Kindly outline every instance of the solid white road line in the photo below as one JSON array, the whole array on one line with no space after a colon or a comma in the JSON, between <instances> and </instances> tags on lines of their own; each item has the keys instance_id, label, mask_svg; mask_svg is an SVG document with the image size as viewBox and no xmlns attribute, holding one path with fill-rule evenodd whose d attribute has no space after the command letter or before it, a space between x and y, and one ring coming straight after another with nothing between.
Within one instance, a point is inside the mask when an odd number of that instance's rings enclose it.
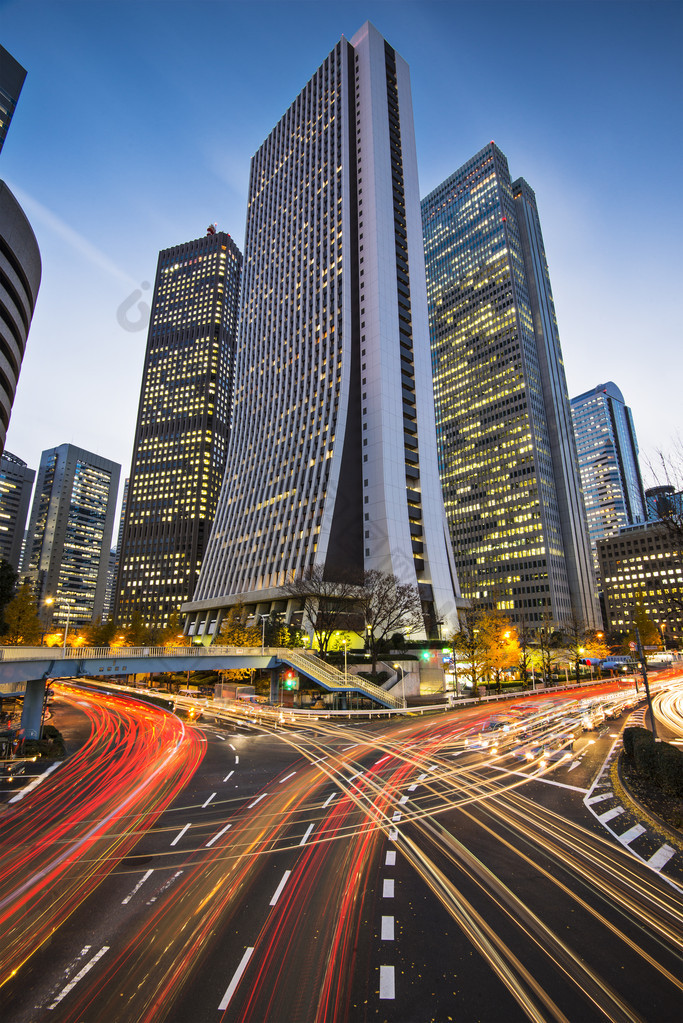
<instances>
[{"instance_id":1,"label":"solid white road line","mask_svg":"<svg viewBox=\"0 0 683 1023\"><path fill-rule=\"evenodd\" d=\"M254 951L254 947L248 947L245 952L221 1001L218 1007L218 1011L224 1011L227 1007L231 999L246 968L250 958Z\"/></svg>"},{"instance_id":2,"label":"solid white road line","mask_svg":"<svg viewBox=\"0 0 683 1023\"><path fill-rule=\"evenodd\" d=\"M380 999L395 999L395 980L394 967L381 965L380 968L380 991L379 995Z\"/></svg>"},{"instance_id":3,"label":"solid white road line","mask_svg":"<svg viewBox=\"0 0 683 1023\"><path fill-rule=\"evenodd\" d=\"M283 783L287 780L292 777L296 774L296 771L294 771L289 774L280 780L279 784Z\"/></svg>"},{"instance_id":4,"label":"solid white road line","mask_svg":"<svg viewBox=\"0 0 683 1023\"><path fill-rule=\"evenodd\" d=\"M177 843L191 826L188 822L171 843L171 846L175 846Z\"/></svg>"},{"instance_id":5,"label":"solid white road line","mask_svg":"<svg viewBox=\"0 0 683 1023\"><path fill-rule=\"evenodd\" d=\"M337 793L333 793L333 794L329 796L325 803L323 804L323 808L326 808L332 801L335 797L336 797Z\"/></svg>"},{"instance_id":6,"label":"solid white road line","mask_svg":"<svg viewBox=\"0 0 683 1023\"><path fill-rule=\"evenodd\" d=\"M311 824L307 829L299 844L301 846L305 845L306 842L314 827L314 824Z\"/></svg>"},{"instance_id":7,"label":"solid white road line","mask_svg":"<svg viewBox=\"0 0 683 1023\"><path fill-rule=\"evenodd\" d=\"M623 834L619 836L619 841L624 844L628 845L645 832L646 828L639 824L636 824Z\"/></svg>"},{"instance_id":8,"label":"solid white road line","mask_svg":"<svg viewBox=\"0 0 683 1023\"><path fill-rule=\"evenodd\" d=\"M223 782L227 782L232 775L234 774L234 770L231 770L228 774L223 780Z\"/></svg>"},{"instance_id":9,"label":"solid white road line","mask_svg":"<svg viewBox=\"0 0 683 1023\"><path fill-rule=\"evenodd\" d=\"M206 847L210 847L224 834L231 828L231 824L228 824L222 828L215 836L206 843Z\"/></svg>"},{"instance_id":10,"label":"solid white road line","mask_svg":"<svg viewBox=\"0 0 683 1023\"><path fill-rule=\"evenodd\" d=\"M618 806L598 816L598 818L602 823L606 823L625 812L623 807Z\"/></svg>"},{"instance_id":11,"label":"solid white road line","mask_svg":"<svg viewBox=\"0 0 683 1023\"><path fill-rule=\"evenodd\" d=\"M383 879L383 890L382 894L383 898L394 898L394 879Z\"/></svg>"},{"instance_id":12,"label":"solid white road line","mask_svg":"<svg viewBox=\"0 0 683 1023\"><path fill-rule=\"evenodd\" d=\"M391 941L395 940L394 929L394 924L395 918L392 916L382 916L381 921L381 940L385 940Z\"/></svg>"},{"instance_id":13,"label":"solid white road line","mask_svg":"<svg viewBox=\"0 0 683 1023\"><path fill-rule=\"evenodd\" d=\"M391 850L386 852L385 865L390 866L394 866L396 862L396 850Z\"/></svg>"},{"instance_id":14,"label":"solid white road line","mask_svg":"<svg viewBox=\"0 0 683 1023\"><path fill-rule=\"evenodd\" d=\"M203 805L202 803L202 808L206 808L217 794L216 792L213 792L207 799Z\"/></svg>"},{"instance_id":15,"label":"solid white road line","mask_svg":"<svg viewBox=\"0 0 683 1023\"><path fill-rule=\"evenodd\" d=\"M266 793L264 793L259 796L249 804L247 808L250 809L257 805L260 801L268 795L267 791Z\"/></svg>"},{"instance_id":16,"label":"solid white road line","mask_svg":"<svg viewBox=\"0 0 683 1023\"><path fill-rule=\"evenodd\" d=\"M667 844L665 844L646 861L655 871L659 872L668 861L672 858L676 850Z\"/></svg>"},{"instance_id":17,"label":"solid white road line","mask_svg":"<svg viewBox=\"0 0 683 1023\"><path fill-rule=\"evenodd\" d=\"M49 766L46 770L13 796L8 802L13 803L20 801L22 799L33 790L59 766L61 762L57 762Z\"/></svg>"},{"instance_id":18,"label":"solid white road line","mask_svg":"<svg viewBox=\"0 0 683 1023\"><path fill-rule=\"evenodd\" d=\"M55 1008L61 1001L91 969L105 953L109 950L109 946L103 946L88 962L79 972L62 990L56 998L47 1008L51 1010Z\"/></svg>"},{"instance_id":19,"label":"solid white road line","mask_svg":"<svg viewBox=\"0 0 683 1023\"><path fill-rule=\"evenodd\" d=\"M291 870L286 870L273 896L270 901L269 906L275 906L284 887L288 879L291 874Z\"/></svg>"},{"instance_id":20,"label":"solid white road line","mask_svg":"<svg viewBox=\"0 0 683 1023\"><path fill-rule=\"evenodd\" d=\"M128 904L140 888L145 881L152 875L153 871L152 869L149 869L138 882L128 896L122 900L122 905Z\"/></svg>"}]
</instances>

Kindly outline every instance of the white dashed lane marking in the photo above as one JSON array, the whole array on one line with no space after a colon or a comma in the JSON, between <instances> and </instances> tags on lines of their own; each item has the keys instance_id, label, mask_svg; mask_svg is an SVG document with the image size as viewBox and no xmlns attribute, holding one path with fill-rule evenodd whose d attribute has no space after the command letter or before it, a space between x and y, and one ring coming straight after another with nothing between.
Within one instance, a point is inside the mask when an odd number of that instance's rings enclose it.
<instances>
[{"instance_id":1,"label":"white dashed lane marking","mask_svg":"<svg viewBox=\"0 0 683 1023\"><path fill-rule=\"evenodd\" d=\"M386 852L385 865L390 866L394 866L396 862L396 850L391 850Z\"/></svg>"},{"instance_id":2,"label":"white dashed lane marking","mask_svg":"<svg viewBox=\"0 0 683 1023\"><path fill-rule=\"evenodd\" d=\"M383 898L394 898L394 879L383 879L383 889L382 894Z\"/></svg>"},{"instance_id":3,"label":"white dashed lane marking","mask_svg":"<svg viewBox=\"0 0 683 1023\"><path fill-rule=\"evenodd\" d=\"M291 874L291 870L286 870L273 896L270 901L269 906L275 906L286 884L288 879Z\"/></svg>"},{"instance_id":4,"label":"white dashed lane marking","mask_svg":"<svg viewBox=\"0 0 683 1023\"><path fill-rule=\"evenodd\" d=\"M213 792L202 805L202 808L206 808L211 802L217 794L216 792Z\"/></svg>"},{"instance_id":5,"label":"white dashed lane marking","mask_svg":"<svg viewBox=\"0 0 683 1023\"><path fill-rule=\"evenodd\" d=\"M254 947L248 947L245 952L225 993L218 1007L218 1011L224 1011L227 1007L233 995L246 968L250 958L254 951Z\"/></svg>"},{"instance_id":6,"label":"white dashed lane marking","mask_svg":"<svg viewBox=\"0 0 683 1023\"><path fill-rule=\"evenodd\" d=\"M234 770L231 770L228 774L223 780L223 782L227 782L234 773Z\"/></svg>"},{"instance_id":7,"label":"white dashed lane marking","mask_svg":"<svg viewBox=\"0 0 683 1023\"><path fill-rule=\"evenodd\" d=\"M380 992L379 997L384 1000L395 998L395 972L393 966L386 966L382 965L380 968Z\"/></svg>"},{"instance_id":8,"label":"white dashed lane marking","mask_svg":"<svg viewBox=\"0 0 683 1023\"><path fill-rule=\"evenodd\" d=\"M301 846L305 845L307 840L313 829L315 825L311 824L307 829L302 838L299 844Z\"/></svg>"},{"instance_id":9,"label":"white dashed lane marking","mask_svg":"<svg viewBox=\"0 0 683 1023\"><path fill-rule=\"evenodd\" d=\"M63 999L90 970L109 949L109 946L103 946L85 965L73 979L62 990L52 1003L47 1008L51 1010L55 1008Z\"/></svg>"},{"instance_id":10,"label":"white dashed lane marking","mask_svg":"<svg viewBox=\"0 0 683 1023\"><path fill-rule=\"evenodd\" d=\"M395 918L392 916L382 916L381 921L381 940L386 941L393 941L395 937L394 932L394 924Z\"/></svg>"},{"instance_id":11,"label":"white dashed lane marking","mask_svg":"<svg viewBox=\"0 0 683 1023\"><path fill-rule=\"evenodd\" d=\"M152 875L153 871L152 869L149 869L138 882L128 896L122 900L122 905L125 905L129 903L133 897L138 891L144 882Z\"/></svg>"},{"instance_id":12,"label":"white dashed lane marking","mask_svg":"<svg viewBox=\"0 0 683 1023\"><path fill-rule=\"evenodd\" d=\"M231 828L231 824L228 824L211 839L206 843L206 847L210 847L224 834Z\"/></svg>"},{"instance_id":13,"label":"white dashed lane marking","mask_svg":"<svg viewBox=\"0 0 683 1023\"><path fill-rule=\"evenodd\" d=\"M174 847L192 825L189 822L181 830L175 838L170 844Z\"/></svg>"}]
</instances>

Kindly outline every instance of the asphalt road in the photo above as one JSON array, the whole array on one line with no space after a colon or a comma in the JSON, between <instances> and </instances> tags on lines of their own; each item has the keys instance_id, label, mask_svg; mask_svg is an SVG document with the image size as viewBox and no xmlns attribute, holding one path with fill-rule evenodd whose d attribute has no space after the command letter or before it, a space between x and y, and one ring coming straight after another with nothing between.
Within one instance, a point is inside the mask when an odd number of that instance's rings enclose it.
<instances>
[{"instance_id":1,"label":"asphalt road","mask_svg":"<svg viewBox=\"0 0 683 1023\"><path fill-rule=\"evenodd\" d=\"M5 1023L44 1020L92 1023L222 1020L261 1023L386 1020L395 1023L521 1020L636 1020L679 1021L683 987L683 907L675 859L663 877L633 857L583 805L624 720L579 739L572 754L551 769L513 755L513 746L483 749L465 745L465 729L475 737L491 711L479 709L398 722L304 727L269 733L244 726L182 726L168 714L125 701L70 697L54 707L56 725L63 713L73 757L2 816L0 906L5 906L2 1002Z\"/></svg>"}]
</instances>

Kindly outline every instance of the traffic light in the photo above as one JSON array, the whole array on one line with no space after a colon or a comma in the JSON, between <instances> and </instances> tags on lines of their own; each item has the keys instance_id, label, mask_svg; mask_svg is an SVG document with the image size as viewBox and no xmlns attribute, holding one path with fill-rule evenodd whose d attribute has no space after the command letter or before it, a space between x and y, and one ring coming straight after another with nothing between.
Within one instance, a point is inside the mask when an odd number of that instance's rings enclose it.
<instances>
[{"instance_id":1,"label":"traffic light","mask_svg":"<svg viewBox=\"0 0 683 1023\"><path fill-rule=\"evenodd\" d=\"M298 677L294 670L289 669L284 673L283 680L283 689L288 690L293 690L298 689Z\"/></svg>"}]
</instances>

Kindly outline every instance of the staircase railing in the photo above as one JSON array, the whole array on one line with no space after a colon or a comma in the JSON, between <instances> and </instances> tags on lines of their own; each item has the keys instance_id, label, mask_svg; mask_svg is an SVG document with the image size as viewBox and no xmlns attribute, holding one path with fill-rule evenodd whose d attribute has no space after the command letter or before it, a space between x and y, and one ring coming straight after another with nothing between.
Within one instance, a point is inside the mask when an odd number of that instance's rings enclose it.
<instances>
[{"instance_id":1,"label":"staircase railing","mask_svg":"<svg viewBox=\"0 0 683 1023\"><path fill-rule=\"evenodd\" d=\"M312 678L320 682L324 682L329 688L340 690L347 690L353 688L365 693L368 697L389 707L401 708L405 707L405 700L394 696L370 681L354 674L345 673L322 661L314 655L298 653L288 648L279 651L280 656L293 667L299 668Z\"/></svg>"}]
</instances>

